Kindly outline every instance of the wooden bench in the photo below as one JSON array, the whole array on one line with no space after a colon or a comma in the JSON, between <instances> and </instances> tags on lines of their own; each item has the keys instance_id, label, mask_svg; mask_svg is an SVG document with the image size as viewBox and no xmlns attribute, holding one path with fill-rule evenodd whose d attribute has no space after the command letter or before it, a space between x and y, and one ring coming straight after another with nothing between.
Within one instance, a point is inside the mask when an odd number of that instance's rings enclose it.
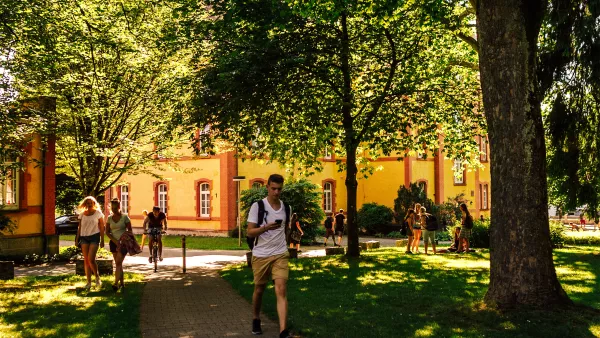
<instances>
[{"instance_id":1,"label":"wooden bench","mask_svg":"<svg viewBox=\"0 0 600 338\"><path fill-rule=\"evenodd\" d=\"M325 249L326 253L327 256L332 255L341 255L345 254L345 247L329 247Z\"/></svg>"},{"instance_id":2,"label":"wooden bench","mask_svg":"<svg viewBox=\"0 0 600 338\"><path fill-rule=\"evenodd\" d=\"M108 258L97 258L96 260L98 267L98 271L100 275L112 275L113 273L113 260ZM81 276L85 275L84 264L84 263L83 259L79 259L77 260L76 261L76 275L80 275Z\"/></svg>"},{"instance_id":3,"label":"wooden bench","mask_svg":"<svg viewBox=\"0 0 600 338\"><path fill-rule=\"evenodd\" d=\"M0 261L0 280L5 280L14 279L14 262L12 261Z\"/></svg>"},{"instance_id":4,"label":"wooden bench","mask_svg":"<svg viewBox=\"0 0 600 338\"><path fill-rule=\"evenodd\" d=\"M366 251L375 249L380 248L380 242L378 241L370 240L372 241L363 242L359 242L359 245L361 249Z\"/></svg>"}]
</instances>

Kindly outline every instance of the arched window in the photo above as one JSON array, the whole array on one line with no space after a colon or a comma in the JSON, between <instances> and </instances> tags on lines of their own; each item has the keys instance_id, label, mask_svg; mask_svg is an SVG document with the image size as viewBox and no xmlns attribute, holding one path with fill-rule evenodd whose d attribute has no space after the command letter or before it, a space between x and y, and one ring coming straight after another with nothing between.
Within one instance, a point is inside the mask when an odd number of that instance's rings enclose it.
<instances>
[{"instance_id":1,"label":"arched window","mask_svg":"<svg viewBox=\"0 0 600 338\"><path fill-rule=\"evenodd\" d=\"M454 184L457 185L464 185L465 183L465 169L463 168L462 161L460 160L454 160L454 164L453 168L454 174Z\"/></svg>"},{"instance_id":2,"label":"arched window","mask_svg":"<svg viewBox=\"0 0 600 338\"><path fill-rule=\"evenodd\" d=\"M260 181L256 181L252 183L252 188L259 188L263 187L263 183Z\"/></svg>"},{"instance_id":3,"label":"arched window","mask_svg":"<svg viewBox=\"0 0 600 338\"><path fill-rule=\"evenodd\" d=\"M324 199L324 211L327 212L332 212L332 206L333 202L332 198L333 194L333 187L331 183L330 182L326 182L323 187Z\"/></svg>"},{"instance_id":4,"label":"arched window","mask_svg":"<svg viewBox=\"0 0 600 338\"><path fill-rule=\"evenodd\" d=\"M158 205L161 211L166 214L167 212L167 185L165 184L159 184L158 187Z\"/></svg>"},{"instance_id":5,"label":"arched window","mask_svg":"<svg viewBox=\"0 0 600 338\"><path fill-rule=\"evenodd\" d=\"M18 201L19 174L17 170L13 167L7 167L14 164L16 162L4 162L5 167L0 170L0 207L8 209L18 209L19 206Z\"/></svg>"},{"instance_id":6,"label":"arched window","mask_svg":"<svg viewBox=\"0 0 600 338\"><path fill-rule=\"evenodd\" d=\"M485 137L481 137L480 148L481 153L480 160L480 161L485 162L487 162L488 158L487 141Z\"/></svg>"},{"instance_id":7,"label":"arched window","mask_svg":"<svg viewBox=\"0 0 600 338\"><path fill-rule=\"evenodd\" d=\"M420 190L427 196L427 182L425 181L418 181L417 184Z\"/></svg>"},{"instance_id":8,"label":"arched window","mask_svg":"<svg viewBox=\"0 0 600 338\"><path fill-rule=\"evenodd\" d=\"M201 183L199 187L200 201L200 217L210 217L210 185L207 183Z\"/></svg>"},{"instance_id":9,"label":"arched window","mask_svg":"<svg viewBox=\"0 0 600 338\"><path fill-rule=\"evenodd\" d=\"M481 208L482 210L486 210L489 209L488 196L488 184L482 184L481 187Z\"/></svg>"},{"instance_id":10,"label":"arched window","mask_svg":"<svg viewBox=\"0 0 600 338\"><path fill-rule=\"evenodd\" d=\"M120 195L121 207L121 211L124 213L128 213L129 207L129 189L128 185L124 185L120 186Z\"/></svg>"}]
</instances>

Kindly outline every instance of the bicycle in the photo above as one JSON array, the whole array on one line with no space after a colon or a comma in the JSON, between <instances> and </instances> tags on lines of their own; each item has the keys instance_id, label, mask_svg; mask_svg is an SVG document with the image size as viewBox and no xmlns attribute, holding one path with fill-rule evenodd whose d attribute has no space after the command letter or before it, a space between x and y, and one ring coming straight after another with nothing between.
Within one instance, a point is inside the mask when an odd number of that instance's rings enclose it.
<instances>
[{"instance_id":1,"label":"bicycle","mask_svg":"<svg viewBox=\"0 0 600 338\"><path fill-rule=\"evenodd\" d=\"M157 272L159 258L158 257L159 245L159 241L158 236L166 233L167 232L158 228L151 228L148 233L148 236L152 239L153 245L151 250L151 254L152 260L154 264L154 272Z\"/></svg>"}]
</instances>

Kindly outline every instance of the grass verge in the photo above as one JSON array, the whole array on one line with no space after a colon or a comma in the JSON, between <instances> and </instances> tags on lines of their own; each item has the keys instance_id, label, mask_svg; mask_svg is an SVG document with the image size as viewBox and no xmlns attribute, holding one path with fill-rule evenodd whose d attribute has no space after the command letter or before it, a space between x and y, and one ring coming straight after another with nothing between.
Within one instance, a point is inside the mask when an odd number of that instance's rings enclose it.
<instances>
[{"instance_id":1,"label":"grass verge","mask_svg":"<svg viewBox=\"0 0 600 338\"><path fill-rule=\"evenodd\" d=\"M125 290L115 293L111 287L113 276L102 277L103 284L100 289L92 288L89 292L84 290L85 277L72 275L25 277L0 282L0 337L140 337L139 322L139 307L144 283L142 275L126 273Z\"/></svg>"},{"instance_id":2,"label":"grass verge","mask_svg":"<svg viewBox=\"0 0 600 338\"><path fill-rule=\"evenodd\" d=\"M186 236L186 249L211 250L247 250L247 246L244 239L242 242L242 247L238 246L238 238L222 237L210 237ZM181 248L181 236L173 235L165 235L163 238L163 246L173 248ZM60 241L70 241L74 242L75 238L75 235L60 235ZM136 235L137 242L141 245L142 235ZM108 237L105 236L105 244L108 245ZM145 246L147 245L148 240L146 237Z\"/></svg>"},{"instance_id":3,"label":"grass verge","mask_svg":"<svg viewBox=\"0 0 600 338\"><path fill-rule=\"evenodd\" d=\"M503 312L487 308L482 302L489 283L489 255L486 251L467 255L405 255L400 249L388 248L366 253L359 259L349 260L341 256L291 260L288 290L290 327L304 337L532 337L600 337L600 256L594 254L600 247L573 247L555 251L557 272L565 290L578 305L565 309L527 310ZM232 266L220 273L240 294L250 301L253 289L251 270L240 266ZM263 299L263 311L272 318L277 318L274 292L271 284Z\"/></svg>"}]
</instances>

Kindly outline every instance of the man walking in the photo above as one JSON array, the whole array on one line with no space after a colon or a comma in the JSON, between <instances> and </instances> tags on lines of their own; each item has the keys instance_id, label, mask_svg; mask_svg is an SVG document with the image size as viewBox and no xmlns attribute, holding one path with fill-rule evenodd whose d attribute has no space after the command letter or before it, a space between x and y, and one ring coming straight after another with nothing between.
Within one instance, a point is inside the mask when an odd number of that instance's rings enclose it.
<instances>
[{"instance_id":1,"label":"man walking","mask_svg":"<svg viewBox=\"0 0 600 338\"><path fill-rule=\"evenodd\" d=\"M342 209L340 209L338 214L335 215L335 231L338 236L338 242L337 246L341 246L343 233L344 231L344 222L346 217L345 217L343 213L345 211Z\"/></svg>"},{"instance_id":2,"label":"man walking","mask_svg":"<svg viewBox=\"0 0 600 338\"><path fill-rule=\"evenodd\" d=\"M333 218L331 214L327 214L327 216L324 224L325 228L325 231L324 246L327 246L327 242L330 236L331 236L334 247L336 244L335 239L335 235L333 229Z\"/></svg>"},{"instance_id":3,"label":"man walking","mask_svg":"<svg viewBox=\"0 0 600 338\"><path fill-rule=\"evenodd\" d=\"M268 197L251 205L248 217L248 228L247 233L248 237L255 238L254 246L252 250L252 267L254 276L253 313L252 333L256 335L262 334L260 315L263 294L270 279L274 281L280 330L280 338L292 337L287 329L287 313L288 309L287 292L287 281L289 273L288 261L289 257L286 240L286 229L289 225L290 208L286 206L279 198L283 187L284 180L281 175L273 174L268 178L267 185Z\"/></svg>"}]
</instances>

